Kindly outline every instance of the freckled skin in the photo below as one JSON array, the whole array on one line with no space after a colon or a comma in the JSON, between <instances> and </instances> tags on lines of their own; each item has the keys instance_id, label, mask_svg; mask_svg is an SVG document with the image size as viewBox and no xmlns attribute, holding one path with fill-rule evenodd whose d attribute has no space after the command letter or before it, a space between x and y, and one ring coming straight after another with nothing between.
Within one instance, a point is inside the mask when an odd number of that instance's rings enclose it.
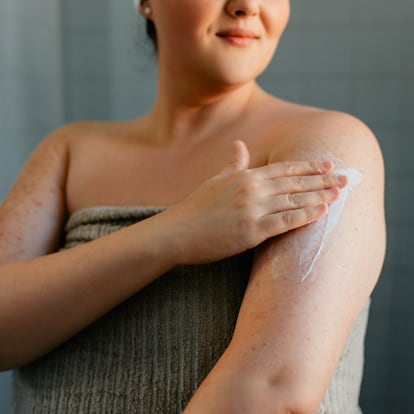
<instances>
[{"instance_id":1,"label":"freckled skin","mask_svg":"<svg viewBox=\"0 0 414 414\"><path fill-rule=\"evenodd\" d=\"M64 138L55 139L43 144L45 148L41 157L35 156L29 160L28 165L31 171L30 173L24 172L20 176L5 202L0 206L0 220L2 224L0 230L0 262L9 262L27 259L41 254L45 251L50 252L56 249L60 236L61 226L65 216L64 199L64 189L66 166L66 144Z\"/></svg>"}]
</instances>

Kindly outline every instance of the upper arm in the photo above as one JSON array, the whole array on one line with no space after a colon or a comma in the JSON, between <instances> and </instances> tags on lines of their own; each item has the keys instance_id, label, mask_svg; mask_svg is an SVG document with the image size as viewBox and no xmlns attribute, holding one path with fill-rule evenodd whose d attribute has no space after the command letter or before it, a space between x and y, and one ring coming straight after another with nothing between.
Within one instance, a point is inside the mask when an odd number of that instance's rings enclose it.
<instances>
[{"instance_id":1,"label":"upper arm","mask_svg":"<svg viewBox=\"0 0 414 414\"><path fill-rule=\"evenodd\" d=\"M68 149L67 136L73 126L69 125L59 128L43 141L30 157L8 195L0 206L0 264L28 259L48 253L56 249L60 239L61 227L66 214L65 189L66 175L68 163Z\"/></svg>"},{"instance_id":2,"label":"upper arm","mask_svg":"<svg viewBox=\"0 0 414 414\"><path fill-rule=\"evenodd\" d=\"M245 368L250 372L260 371L273 384L295 389L317 408L333 374L353 323L364 306L376 283L382 267L385 247L385 226L383 204L383 165L381 153L373 135L363 124L351 117L340 114L330 114L309 124L298 133L292 145L283 151L279 149L272 157L271 162L287 160L324 158L333 156L338 159L337 166L344 168L355 168L363 179L348 192L342 190L343 209L339 212L337 221L330 220L331 208L326 217L317 222L268 241L257 250L250 280L240 312L233 340L229 348L237 360L237 355L243 355ZM326 232L327 224L332 229Z\"/></svg>"}]
</instances>

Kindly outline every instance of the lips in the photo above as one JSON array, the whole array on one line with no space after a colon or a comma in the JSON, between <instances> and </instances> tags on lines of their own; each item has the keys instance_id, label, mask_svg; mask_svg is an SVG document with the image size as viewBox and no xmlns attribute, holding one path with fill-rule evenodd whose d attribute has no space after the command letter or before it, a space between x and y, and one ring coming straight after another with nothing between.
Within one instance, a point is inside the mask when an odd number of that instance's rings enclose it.
<instances>
[{"instance_id":1,"label":"lips","mask_svg":"<svg viewBox=\"0 0 414 414\"><path fill-rule=\"evenodd\" d=\"M230 29L222 30L217 33L217 36L225 38L238 38L253 39L257 39L259 36L255 33L251 31L245 29L237 28L232 28Z\"/></svg>"},{"instance_id":2,"label":"lips","mask_svg":"<svg viewBox=\"0 0 414 414\"><path fill-rule=\"evenodd\" d=\"M245 47L249 46L260 37L254 32L245 29L237 28L233 28L220 31L216 34L219 38L223 39L226 43L236 47Z\"/></svg>"}]
</instances>

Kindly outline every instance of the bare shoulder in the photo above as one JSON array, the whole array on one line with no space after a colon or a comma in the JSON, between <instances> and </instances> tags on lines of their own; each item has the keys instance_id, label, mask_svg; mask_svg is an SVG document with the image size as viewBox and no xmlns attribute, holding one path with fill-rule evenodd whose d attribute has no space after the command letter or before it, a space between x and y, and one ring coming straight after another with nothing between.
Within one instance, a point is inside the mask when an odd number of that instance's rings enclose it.
<instances>
[{"instance_id":1,"label":"bare shoulder","mask_svg":"<svg viewBox=\"0 0 414 414\"><path fill-rule=\"evenodd\" d=\"M374 150L377 155L380 153L377 141L373 133L366 124L359 119L349 114L341 112L321 110L317 110L303 118L302 122L299 123L295 132L299 143L306 148L312 147L323 149L329 147L339 152L338 156L362 155L360 151L366 149Z\"/></svg>"},{"instance_id":2,"label":"bare shoulder","mask_svg":"<svg viewBox=\"0 0 414 414\"><path fill-rule=\"evenodd\" d=\"M105 154L111 153L123 147L123 149L137 146L142 142L145 135L142 131L142 119L130 121L84 121L67 124L60 128L59 134L64 136L67 141L69 149L71 161L71 167L77 165L77 161L83 162L86 156L87 163L99 162L99 159Z\"/></svg>"},{"instance_id":3,"label":"bare shoulder","mask_svg":"<svg viewBox=\"0 0 414 414\"><path fill-rule=\"evenodd\" d=\"M74 172L79 170L79 166L85 164L89 170L97 166L103 158L107 157L108 153L113 153L114 149L125 143L130 142L132 137L135 141L139 141L139 122L121 121L81 121L66 124L56 130L49 139L54 140L62 141L66 144L70 160L68 167L68 176ZM80 169L80 173L85 172Z\"/></svg>"},{"instance_id":4,"label":"bare shoulder","mask_svg":"<svg viewBox=\"0 0 414 414\"><path fill-rule=\"evenodd\" d=\"M98 138L102 140L111 138L113 139L128 135L131 131L132 122L126 121L79 121L66 124L57 129L53 134L55 134L65 138L71 145L79 145L89 139L96 139Z\"/></svg>"},{"instance_id":5,"label":"bare shoulder","mask_svg":"<svg viewBox=\"0 0 414 414\"><path fill-rule=\"evenodd\" d=\"M26 259L49 253L57 247L60 238L60 234L66 215L66 181L70 159L70 143L78 137L82 136L91 128L91 124L81 123L70 123L57 128L44 139L33 152L25 164L11 189L0 206L0 263L8 262Z\"/></svg>"},{"instance_id":6,"label":"bare shoulder","mask_svg":"<svg viewBox=\"0 0 414 414\"><path fill-rule=\"evenodd\" d=\"M366 275L366 280L376 281L383 261L386 240L385 229L384 202L384 164L381 150L378 142L372 130L363 122L354 116L341 112L303 108L296 109L296 114L292 117L297 121L292 123L285 136L275 140L273 151L270 158L270 162L298 160L329 159L335 163L335 172L348 176L350 190L343 191L346 201L336 233L341 236L331 242L339 245L347 240L350 245L359 246L360 251L370 251L371 255L369 259L354 252L353 259L356 263L359 259ZM325 261L332 259L336 255L326 255ZM297 232L298 237L307 230ZM341 253L346 257L344 245ZM293 237L289 235L286 239ZM352 222L352 226L347 225Z\"/></svg>"},{"instance_id":7,"label":"bare shoulder","mask_svg":"<svg viewBox=\"0 0 414 414\"><path fill-rule=\"evenodd\" d=\"M22 172L28 169L43 169L47 170L48 174L53 174L53 166L62 172L62 168L67 166L67 162L70 157L70 153L72 149L81 143L86 141L90 137L99 135L103 136L104 131L110 129L101 122L82 121L63 124L54 130L40 142L38 146L32 154ZM57 174L62 178L62 173ZM49 163L43 162L47 159Z\"/></svg>"},{"instance_id":8,"label":"bare shoulder","mask_svg":"<svg viewBox=\"0 0 414 414\"><path fill-rule=\"evenodd\" d=\"M308 111L297 109L297 115L293 117L294 121L288 131L288 136L281 143L281 147L275 146L276 150L283 147L287 151L293 151L297 150L313 152L327 151L331 150L336 152L339 158L344 157L351 156L355 157L359 156L366 157L364 150L374 151L373 155L380 156L381 152L376 138L373 132L364 122L352 115L342 112L315 109Z\"/></svg>"},{"instance_id":9,"label":"bare shoulder","mask_svg":"<svg viewBox=\"0 0 414 414\"><path fill-rule=\"evenodd\" d=\"M69 151L71 146L91 135L101 129L103 129L99 122L82 121L80 122L73 122L61 125L47 135L39 144L33 153L31 159L38 154L52 151L57 155L64 156L63 153Z\"/></svg>"},{"instance_id":10,"label":"bare shoulder","mask_svg":"<svg viewBox=\"0 0 414 414\"><path fill-rule=\"evenodd\" d=\"M382 188L384 177L384 170L383 159L380 147L374 133L364 122L352 115L342 112L324 110L293 105L291 121L283 136L279 136L273 143L272 151L269 158L270 162L291 160L322 159L330 159L334 161L337 167L355 167L368 178L367 182L376 183L378 187Z\"/></svg>"},{"instance_id":11,"label":"bare shoulder","mask_svg":"<svg viewBox=\"0 0 414 414\"><path fill-rule=\"evenodd\" d=\"M49 135L46 139L58 139L59 136L61 139L70 140L75 140L96 133L102 132L106 130L111 128L112 124L111 122L93 121L77 121L64 124L60 126Z\"/></svg>"},{"instance_id":12,"label":"bare shoulder","mask_svg":"<svg viewBox=\"0 0 414 414\"><path fill-rule=\"evenodd\" d=\"M10 191L0 206L0 263L26 259L42 255L54 251L59 243L62 229L68 214L70 214L69 179L74 172L79 176L78 183L82 183L88 170L95 167L95 160L100 160L100 153L92 160L91 153L97 149L111 151L110 145L105 143L116 142L117 138L131 135L132 127L132 122L102 122L85 121L65 124L52 131L37 147L25 164ZM87 166L86 170L78 167L83 163ZM76 187L73 192L78 192Z\"/></svg>"}]
</instances>

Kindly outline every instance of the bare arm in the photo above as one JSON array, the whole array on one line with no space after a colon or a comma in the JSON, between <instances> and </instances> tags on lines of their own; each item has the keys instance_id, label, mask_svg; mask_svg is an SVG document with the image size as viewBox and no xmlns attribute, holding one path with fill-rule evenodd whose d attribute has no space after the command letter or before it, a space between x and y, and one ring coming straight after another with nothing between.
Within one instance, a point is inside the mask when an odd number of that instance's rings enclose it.
<instances>
[{"instance_id":1,"label":"bare arm","mask_svg":"<svg viewBox=\"0 0 414 414\"><path fill-rule=\"evenodd\" d=\"M311 245L321 245L319 222L267 241L258 251L232 342L189 404L185 414L226 413L316 413L338 362L353 323L365 304L377 281L383 262L385 243L385 232L383 202L383 169L381 153L371 133L357 121L343 115L334 114L307 126L292 147L276 151L271 161L286 159L302 159L330 153L343 160L342 167L353 167L361 173L362 181L349 192L339 219L319 250ZM316 257L315 261L303 256L305 249Z\"/></svg>"},{"instance_id":2,"label":"bare arm","mask_svg":"<svg viewBox=\"0 0 414 414\"><path fill-rule=\"evenodd\" d=\"M41 356L71 337L177 264L189 264L217 260L255 246L271 235L279 234L318 218L326 212L326 203L330 203L338 196L338 192L328 190L339 186L334 176L325 174L320 164L304 162L291 166L284 164L253 170L247 170L248 157L245 146L238 144L234 163L205 183L184 200L166 211L115 233L81 246L65 251L53 253L57 246L65 216L65 178L70 164L69 135L79 133L78 126L72 125L59 130L46 140L34 154L9 196L1 207L0 218L0 369L6 369L22 365ZM272 194L289 189L290 181L273 182L273 175L284 177L286 168L291 174L308 175L306 189L314 191L304 196L302 207L286 213L283 208L275 213L273 204L257 190L258 184Z\"/></svg>"},{"instance_id":3,"label":"bare arm","mask_svg":"<svg viewBox=\"0 0 414 414\"><path fill-rule=\"evenodd\" d=\"M154 232L149 231L150 223L141 224L139 239L134 236L134 232L129 230L69 251L54 253L60 242L62 228L66 218L65 185L70 156L68 135L81 133L79 125L74 124L60 128L44 141L31 157L0 209L0 369L7 369L22 365L39 357L63 342L171 267L169 249L163 249L164 245L155 225ZM136 277L136 268L142 269L141 278Z\"/></svg>"}]
</instances>

